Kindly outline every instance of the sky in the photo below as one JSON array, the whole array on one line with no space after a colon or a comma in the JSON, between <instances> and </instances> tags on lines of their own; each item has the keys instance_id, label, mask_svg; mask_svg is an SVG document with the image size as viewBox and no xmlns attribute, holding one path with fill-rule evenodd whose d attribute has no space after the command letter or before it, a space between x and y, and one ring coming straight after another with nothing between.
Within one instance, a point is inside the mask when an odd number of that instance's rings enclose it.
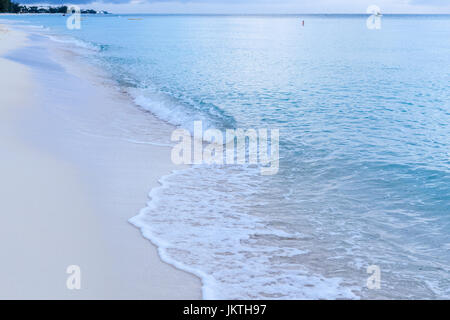
<instances>
[{"instance_id":1,"label":"sky","mask_svg":"<svg viewBox=\"0 0 450 320\"><path fill-rule=\"evenodd\" d=\"M368 6L372 5L376 5L381 8L382 13L445 13L450 14L450 0L70 0L66 3L65 0L15 0L23 4L32 4L49 5L76 4L83 8L90 8L100 10L106 10L113 13L217 13L221 14L238 13L253 14L276 13L365 13Z\"/></svg>"}]
</instances>

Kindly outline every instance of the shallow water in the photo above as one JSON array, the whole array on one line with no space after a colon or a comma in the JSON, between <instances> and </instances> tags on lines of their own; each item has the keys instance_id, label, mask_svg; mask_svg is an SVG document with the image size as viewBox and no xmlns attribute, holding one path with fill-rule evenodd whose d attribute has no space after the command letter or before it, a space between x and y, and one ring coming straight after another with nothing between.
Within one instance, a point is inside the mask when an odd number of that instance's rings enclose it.
<instances>
[{"instance_id":1,"label":"shallow water","mask_svg":"<svg viewBox=\"0 0 450 320\"><path fill-rule=\"evenodd\" d=\"M194 120L203 120L206 127L227 128L263 128L280 129L280 172L274 176L261 176L256 168L233 166L196 166L164 178L161 187L152 191L150 205L131 221L141 227L145 235L157 243L164 260L200 275L204 281L205 298L450 298L450 162L449 158L450 80L450 16L382 16L382 30L367 30L365 16L326 15L310 16L139 16L144 20L128 20L131 16L86 16L81 30L65 30L65 18L57 16L21 16L19 24L41 26L35 29L69 45L90 52L89 59L106 69L120 86L131 95L139 106L176 125L191 129ZM382 271L381 290L369 290L366 286L368 265L378 265Z\"/></svg>"}]
</instances>

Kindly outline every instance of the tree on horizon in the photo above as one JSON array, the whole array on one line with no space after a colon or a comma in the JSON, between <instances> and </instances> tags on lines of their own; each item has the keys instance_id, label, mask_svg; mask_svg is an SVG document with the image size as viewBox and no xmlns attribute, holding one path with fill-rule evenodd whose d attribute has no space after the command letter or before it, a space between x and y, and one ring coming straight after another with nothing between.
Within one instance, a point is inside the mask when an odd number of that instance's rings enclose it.
<instances>
[{"instance_id":1,"label":"tree on horizon","mask_svg":"<svg viewBox=\"0 0 450 320\"><path fill-rule=\"evenodd\" d=\"M11 4L10 0L0 0L0 12L10 12Z\"/></svg>"},{"instance_id":2,"label":"tree on horizon","mask_svg":"<svg viewBox=\"0 0 450 320\"><path fill-rule=\"evenodd\" d=\"M20 11L20 6L18 3L12 2L10 1L12 0L0 0L0 12L5 13L19 13Z\"/></svg>"}]
</instances>

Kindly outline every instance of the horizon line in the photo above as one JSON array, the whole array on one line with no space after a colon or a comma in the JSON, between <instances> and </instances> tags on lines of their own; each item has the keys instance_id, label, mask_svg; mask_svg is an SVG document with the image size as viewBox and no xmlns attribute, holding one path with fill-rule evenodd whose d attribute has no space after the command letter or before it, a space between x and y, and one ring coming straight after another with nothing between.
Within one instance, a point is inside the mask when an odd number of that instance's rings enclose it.
<instances>
[{"instance_id":1,"label":"horizon line","mask_svg":"<svg viewBox=\"0 0 450 320\"><path fill-rule=\"evenodd\" d=\"M144 12L129 12L125 13L115 12L109 12L109 14L141 14L164 15L257 15L261 16L264 15L371 15L371 13L362 12L360 13L338 13L340 12L332 13L181 13L183 12L177 13L166 13ZM384 15L450 15L450 12L446 13L408 13L396 12L394 13L381 13ZM106 9L102 11L107 11ZM101 10L103 9L98 9Z\"/></svg>"}]
</instances>

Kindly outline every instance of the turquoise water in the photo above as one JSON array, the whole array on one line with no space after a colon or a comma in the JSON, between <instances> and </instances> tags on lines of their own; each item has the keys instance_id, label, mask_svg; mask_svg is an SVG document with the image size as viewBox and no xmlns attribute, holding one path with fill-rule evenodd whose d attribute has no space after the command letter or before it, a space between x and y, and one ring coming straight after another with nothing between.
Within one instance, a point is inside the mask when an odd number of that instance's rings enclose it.
<instances>
[{"instance_id":1,"label":"turquoise water","mask_svg":"<svg viewBox=\"0 0 450 320\"><path fill-rule=\"evenodd\" d=\"M268 16L112 16L87 16L82 22L82 29L72 31L65 29L65 18L58 16L14 16L18 24L42 26L34 29L59 41L85 48L93 62L105 68L123 89L135 99L136 104L175 125L191 128L194 120L203 120L206 126L220 128L268 128L280 130L280 173L264 178L256 168L198 166L163 177L162 187L152 191L149 206L132 222L143 229L144 235L159 245L162 259L202 276L206 298L450 298L450 56L450 16L382 16L382 30L367 30L365 15ZM366 288L368 265L380 266L382 279L379 291Z\"/></svg>"}]
</instances>

